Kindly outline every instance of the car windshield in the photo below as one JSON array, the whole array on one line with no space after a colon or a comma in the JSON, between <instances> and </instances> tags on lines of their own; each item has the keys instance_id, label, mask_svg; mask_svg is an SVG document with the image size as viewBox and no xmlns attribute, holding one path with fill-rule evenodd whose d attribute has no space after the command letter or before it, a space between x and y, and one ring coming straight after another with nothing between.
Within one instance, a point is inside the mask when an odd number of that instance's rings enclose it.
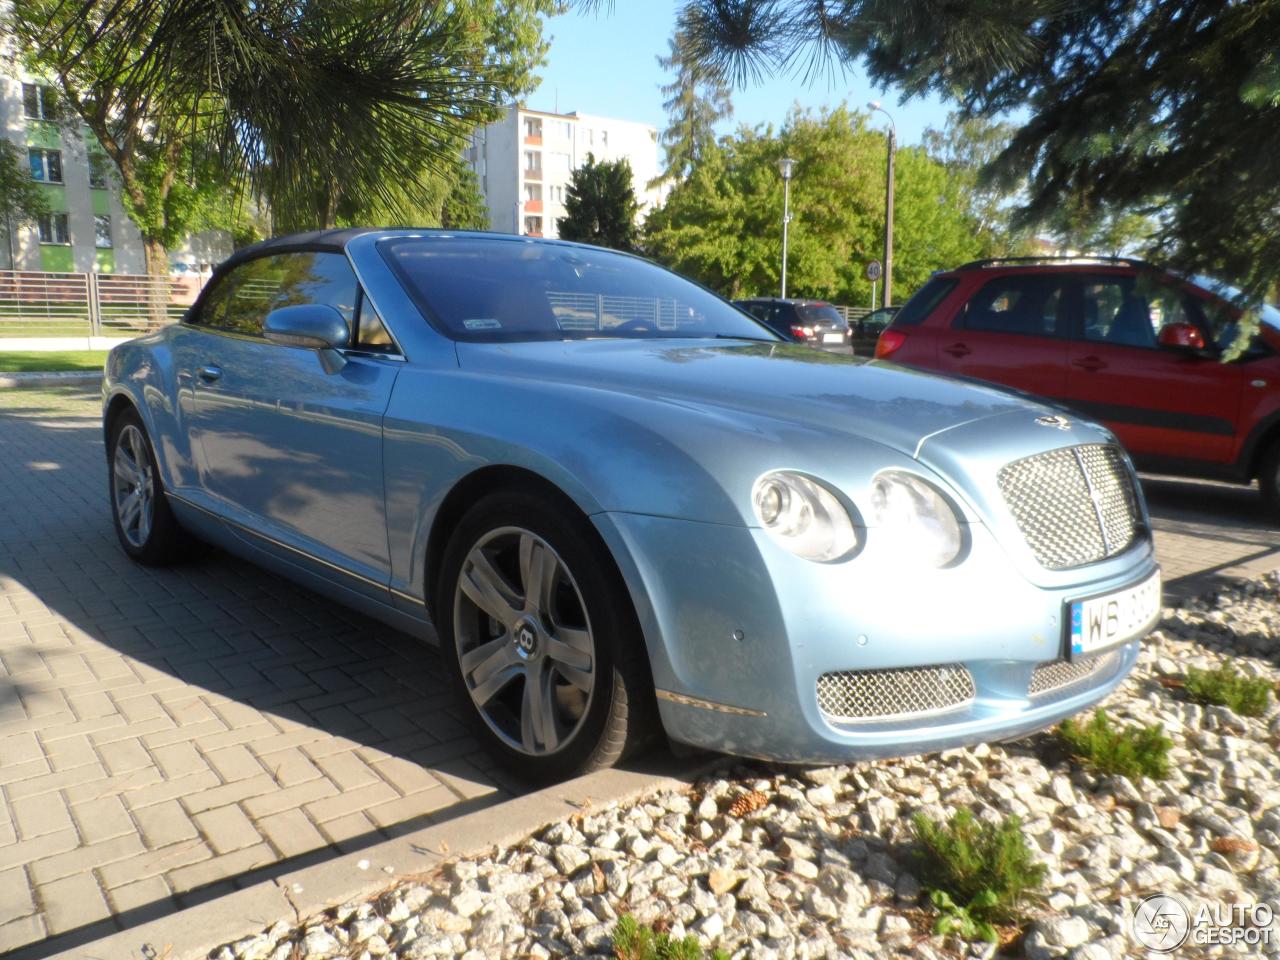
<instances>
[{"instance_id":1,"label":"car windshield","mask_svg":"<svg viewBox=\"0 0 1280 960\"><path fill-rule=\"evenodd\" d=\"M703 288L642 259L591 248L548 243L454 236L390 238L378 246L420 307L442 332L456 340L493 342L601 338L734 338L775 341L779 338L762 325Z\"/></svg>"},{"instance_id":2,"label":"car windshield","mask_svg":"<svg viewBox=\"0 0 1280 960\"><path fill-rule=\"evenodd\" d=\"M831 305L826 303L817 303L813 304L798 304L796 308L801 320L806 324L829 323L839 326L845 325L845 321L838 311Z\"/></svg>"},{"instance_id":3,"label":"car windshield","mask_svg":"<svg viewBox=\"0 0 1280 960\"><path fill-rule=\"evenodd\" d=\"M1234 345L1239 332L1239 326L1235 314L1220 310L1206 310L1206 319L1211 329L1211 334L1219 349L1227 350ZM1240 290L1229 283L1205 276L1196 276L1191 279L1197 286L1237 305L1243 301L1243 296ZM1258 308L1261 320L1276 329L1280 329L1280 310L1268 304L1263 304Z\"/></svg>"}]
</instances>

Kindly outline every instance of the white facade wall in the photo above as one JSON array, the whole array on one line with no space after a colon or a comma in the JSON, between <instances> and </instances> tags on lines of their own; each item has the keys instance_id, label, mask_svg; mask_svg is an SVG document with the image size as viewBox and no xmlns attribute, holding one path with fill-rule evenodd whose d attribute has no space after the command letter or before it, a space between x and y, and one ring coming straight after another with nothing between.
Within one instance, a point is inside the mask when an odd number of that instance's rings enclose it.
<instances>
[{"instance_id":1,"label":"white facade wall","mask_svg":"<svg viewBox=\"0 0 1280 960\"><path fill-rule=\"evenodd\" d=\"M599 160L627 159L632 167L634 188L641 205L641 218L662 199L663 191L649 188L648 183L658 175L658 130L637 122L574 113L554 114L512 106L502 119L478 131L466 157L477 173L489 212L491 229L499 232L556 237L558 220L565 215L564 198L573 171L586 162L589 153Z\"/></svg>"}]
</instances>

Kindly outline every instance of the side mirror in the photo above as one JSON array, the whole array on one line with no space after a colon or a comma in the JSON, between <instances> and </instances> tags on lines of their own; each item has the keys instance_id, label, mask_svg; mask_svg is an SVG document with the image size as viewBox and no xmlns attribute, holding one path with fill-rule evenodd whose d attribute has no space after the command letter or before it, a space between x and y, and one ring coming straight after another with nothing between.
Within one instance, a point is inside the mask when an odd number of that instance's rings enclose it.
<instances>
[{"instance_id":1,"label":"side mirror","mask_svg":"<svg viewBox=\"0 0 1280 960\"><path fill-rule=\"evenodd\" d=\"M350 334L346 321L338 310L328 304L299 304L275 309L267 315L264 325L264 338L274 343L317 350L323 367L329 375L338 372L345 364L345 358L337 351L348 346Z\"/></svg>"},{"instance_id":2,"label":"side mirror","mask_svg":"<svg viewBox=\"0 0 1280 960\"><path fill-rule=\"evenodd\" d=\"M1190 323L1174 322L1163 325L1158 332L1157 341L1161 347L1173 349L1198 351L1205 349L1206 345L1203 335L1197 327Z\"/></svg>"}]
</instances>

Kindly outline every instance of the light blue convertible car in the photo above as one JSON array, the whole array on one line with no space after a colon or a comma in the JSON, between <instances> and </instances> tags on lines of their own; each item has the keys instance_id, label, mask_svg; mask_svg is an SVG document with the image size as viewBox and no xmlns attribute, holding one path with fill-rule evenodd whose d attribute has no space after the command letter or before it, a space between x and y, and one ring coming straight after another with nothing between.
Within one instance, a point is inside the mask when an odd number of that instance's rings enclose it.
<instances>
[{"instance_id":1,"label":"light blue convertible car","mask_svg":"<svg viewBox=\"0 0 1280 960\"><path fill-rule=\"evenodd\" d=\"M1127 458L1105 430L1004 392L785 343L720 298L644 260L587 246L506 236L403 230L347 230L283 237L240 251L221 266L182 322L111 351L104 384L110 499L122 548L143 564L181 559L192 535L270 567L401 629L438 641L445 666L481 737L510 768L547 780L612 763L662 728L675 741L751 756L819 762L900 755L1025 735L1098 701L1124 678L1160 611L1160 582L1143 501Z\"/></svg>"}]
</instances>

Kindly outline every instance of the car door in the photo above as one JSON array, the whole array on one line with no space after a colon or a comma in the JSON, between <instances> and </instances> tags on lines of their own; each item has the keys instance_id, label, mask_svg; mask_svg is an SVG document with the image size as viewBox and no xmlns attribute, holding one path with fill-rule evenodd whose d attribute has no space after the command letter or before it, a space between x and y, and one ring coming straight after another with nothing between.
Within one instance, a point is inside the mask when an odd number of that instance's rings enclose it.
<instances>
[{"instance_id":1,"label":"car door","mask_svg":"<svg viewBox=\"0 0 1280 960\"><path fill-rule=\"evenodd\" d=\"M1050 398L1060 397L1065 390L1067 345L1063 318L1066 277L1061 274L1010 274L993 278L983 285L953 317L950 329L942 331L938 341L938 369L1012 387Z\"/></svg>"},{"instance_id":2,"label":"car door","mask_svg":"<svg viewBox=\"0 0 1280 960\"><path fill-rule=\"evenodd\" d=\"M1179 287L1120 273L1081 275L1069 352L1066 399L1070 405L1107 424L1132 455L1222 463L1230 460L1241 399L1243 375L1240 364L1222 364L1214 353L1160 347L1156 339L1161 325L1174 322L1191 322L1205 330L1199 305Z\"/></svg>"},{"instance_id":3,"label":"car door","mask_svg":"<svg viewBox=\"0 0 1280 960\"><path fill-rule=\"evenodd\" d=\"M303 251L260 257L235 267L193 322L208 332L193 362L193 426L198 439L201 484L235 525L295 554L302 553L323 570L336 566L364 582L364 590L376 595L389 578L382 461L382 419L401 365L395 347L364 297L345 255L333 252ZM351 325L353 341L341 368L329 373L316 350L273 343L263 338L263 323L273 308L305 303L326 303L338 309Z\"/></svg>"}]
</instances>

